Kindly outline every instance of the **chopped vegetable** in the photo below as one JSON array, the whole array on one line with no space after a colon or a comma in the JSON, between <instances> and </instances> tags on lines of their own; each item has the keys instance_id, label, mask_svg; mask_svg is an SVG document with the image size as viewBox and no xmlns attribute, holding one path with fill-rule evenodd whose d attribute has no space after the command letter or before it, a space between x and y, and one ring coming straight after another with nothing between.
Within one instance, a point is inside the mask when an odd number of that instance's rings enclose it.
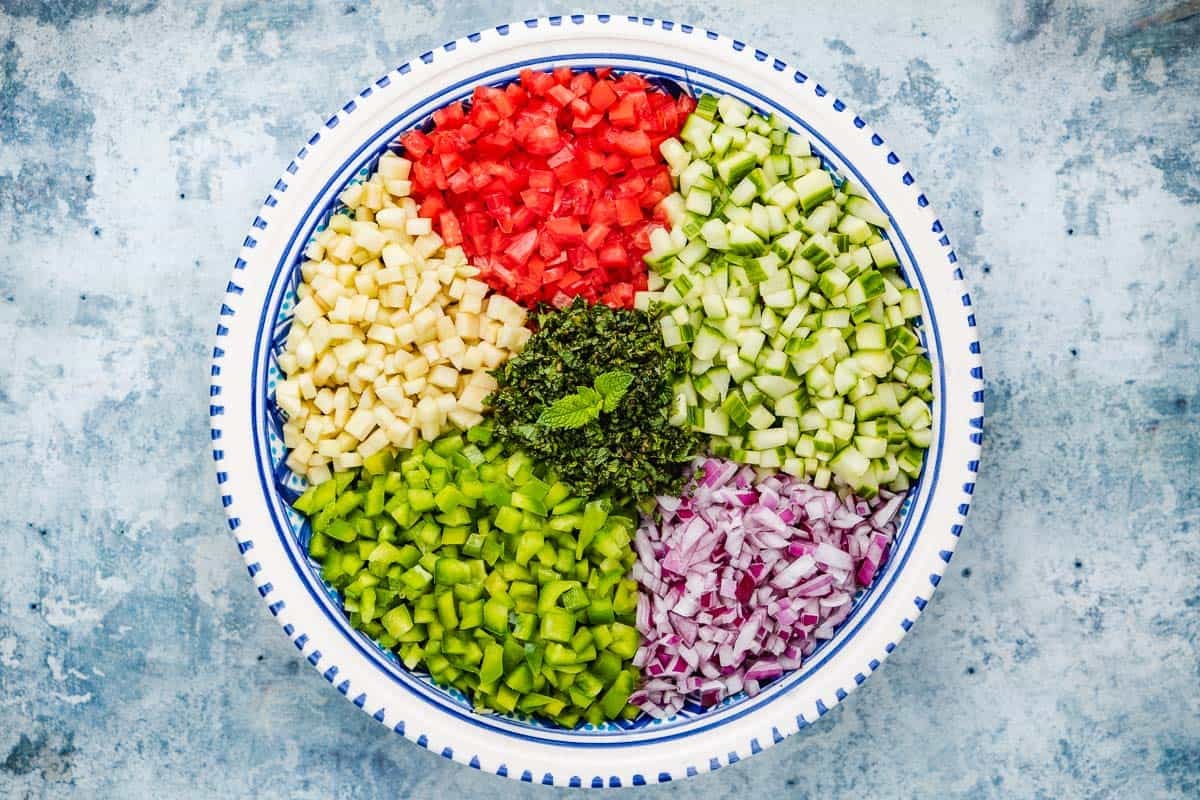
<instances>
[{"instance_id":1,"label":"chopped vegetable","mask_svg":"<svg viewBox=\"0 0 1200 800\"><path fill-rule=\"evenodd\" d=\"M512 300L490 291L475 275L459 247L446 248L406 195L411 162L387 153L367 182L350 186L340 196L346 212L335 214L307 250L286 349L277 360L286 377L275 386L275 400L288 416L283 431L288 467L314 484L326 481L334 470L351 470L382 449L413 447L419 439L432 440L449 428L466 429L482 421L483 401L497 385L488 372L521 348L531 333L525 326L526 312Z\"/></svg>"},{"instance_id":2,"label":"chopped vegetable","mask_svg":"<svg viewBox=\"0 0 1200 800\"><path fill-rule=\"evenodd\" d=\"M645 640L633 659L647 677L630 701L657 718L676 714L688 696L707 708L743 691L753 695L771 680L794 668L851 613L856 591L870 584L885 560L895 531L895 518L906 496L882 490L871 500L839 495L783 474L760 478L753 468L718 459L696 460L695 485L681 498L659 498L655 516L644 517L635 540L639 558L632 571L641 588L636 623Z\"/></svg>"},{"instance_id":3,"label":"chopped vegetable","mask_svg":"<svg viewBox=\"0 0 1200 800\"><path fill-rule=\"evenodd\" d=\"M527 342L522 355L506 363L494 373L500 387L490 399L497 438L506 444L524 450L556 472L583 495L608 490L619 496L636 498L679 490L683 465L698 451L697 437L673 427L668 420L672 384L682 376L686 355L666 349L653 319L643 312L588 305L579 299L563 311L547 311L538 315L538 332ZM545 414L559 423L546 424ZM565 408L568 397L577 407Z\"/></svg>"},{"instance_id":4,"label":"chopped vegetable","mask_svg":"<svg viewBox=\"0 0 1200 800\"><path fill-rule=\"evenodd\" d=\"M912 321L922 311L919 296L902 278L891 242L882 235L890 220L848 182L835 181L803 139L778 118L758 115L734 97L703 98L678 139L667 139L660 148L681 191L663 202L672 211L672 232L655 234L646 257L662 288L638 295L636 307L658 312L664 340L671 348L691 354L689 375L677 383L673 421L712 437L713 452L738 461L812 479L821 488L833 481L871 497L882 487L902 492L919 473L930 440L932 371Z\"/></svg>"},{"instance_id":5,"label":"chopped vegetable","mask_svg":"<svg viewBox=\"0 0 1200 800\"><path fill-rule=\"evenodd\" d=\"M695 104L689 96L673 97L650 86L644 77L633 74L612 77L610 68L580 73L563 67L550 73L522 70L519 81L504 87L476 86L468 107L456 102L434 114L432 132L412 131L400 139L413 161L412 190L422 212L450 245L461 244L491 287L530 307L542 301L562 306L576 296L620 307L631 307L635 291L646 288L645 253L658 204L673 188L658 145L679 132L681 122Z\"/></svg>"},{"instance_id":6,"label":"chopped vegetable","mask_svg":"<svg viewBox=\"0 0 1200 800\"><path fill-rule=\"evenodd\" d=\"M638 714L627 702L641 675L630 663L640 641L635 627L636 584L627 576L635 558L631 543L636 523L630 513L608 499L580 497L523 453L505 454L486 425L447 435L429 444L422 442L398 461L380 452L358 471L338 473L334 479L308 489L293 505L311 520L310 554L321 566L322 579L338 590L352 624L394 652L408 669L426 669L435 681L468 694L478 710L535 715L571 728L582 719L594 724Z\"/></svg>"}]
</instances>

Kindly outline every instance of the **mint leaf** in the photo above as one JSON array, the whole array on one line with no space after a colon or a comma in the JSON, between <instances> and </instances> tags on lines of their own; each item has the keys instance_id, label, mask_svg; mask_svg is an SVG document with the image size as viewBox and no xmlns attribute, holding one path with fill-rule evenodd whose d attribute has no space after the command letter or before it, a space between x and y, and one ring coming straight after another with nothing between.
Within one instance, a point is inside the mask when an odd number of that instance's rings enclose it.
<instances>
[{"instance_id":1,"label":"mint leaf","mask_svg":"<svg viewBox=\"0 0 1200 800\"><path fill-rule=\"evenodd\" d=\"M613 371L599 375L594 382L595 389L603 398L603 411L608 412L613 411L627 392L634 379L631 373L623 371Z\"/></svg>"},{"instance_id":2,"label":"mint leaf","mask_svg":"<svg viewBox=\"0 0 1200 800\"><path fill-rule=\"evenodd\" d=\"M588 387L578 393L561 398L542 411L537 421L539 425L551 428L579 428L597 418L602 404L600 396Z\"/></svg>"},{"instance_id":3,"label":"mint leaf","mask_svg":"<svg viewBox=\"0 0 1200 800\"><path fill-rule=\"evenodd\" d=\"M603 397L596 391L590 387L585 386L578 389L577 394L584 399L590 404L595 407L598 414L603 405Z\"/></svg>"}]
</instances>

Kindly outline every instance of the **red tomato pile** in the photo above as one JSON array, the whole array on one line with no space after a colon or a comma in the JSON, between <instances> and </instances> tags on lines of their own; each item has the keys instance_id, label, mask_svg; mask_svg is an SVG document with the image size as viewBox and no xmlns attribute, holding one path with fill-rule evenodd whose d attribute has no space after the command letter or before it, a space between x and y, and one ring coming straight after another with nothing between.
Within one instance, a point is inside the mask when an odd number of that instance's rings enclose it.
<instances>
[{"instance_id":1,"label":"red tomato pile","mask_svg":"<svg viewBox=\"0 0 1200 800\"><path fill-rule=\"evenodd\" d=\"M566 67L547 73L523 70L519 81L504 88L477 86L468 108L456 102L433 113L433 132L412 131L400 139L412 162L412 190L422 216L429 217L448 246L461 245L491 287L530 307L541 301L562 305L577 296L619 307L631 307L635 292L646 288L645 254L651 228L664 221L655 217L656 205L674 189L658 147L665 138L676 136L696 102L685 94L676 99L650 86L641 75L612 76L610 67L578 73Z\"/></svg>"}]
</instances>

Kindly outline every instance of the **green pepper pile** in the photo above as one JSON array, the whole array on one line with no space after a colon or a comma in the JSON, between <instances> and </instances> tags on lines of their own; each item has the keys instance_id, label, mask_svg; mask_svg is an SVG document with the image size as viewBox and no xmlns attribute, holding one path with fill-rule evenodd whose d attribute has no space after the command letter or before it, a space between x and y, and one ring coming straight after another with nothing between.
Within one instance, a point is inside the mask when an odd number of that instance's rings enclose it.
<instances>
[{"instance_id":1,"label":"green pepper pile","mask_svg":"<svg viewBox=\"0 0 1200 800\"><path fill-rule=\"evenodd\" d=\"M635 557L631 544L637 521L629 509L615 509L607 496L588 500L519 450L510 454L492 440L491 426L481 425L464 434L446 435L429 444L422 442L398 460L385 451L368 458L360 470L338 473L334 479L308 489L293 505L311 518L310 555L321 564L322 579L340 591L352 624L395 652L408 669L425 669L436 682L465 692L478 709L537 715L567 727L638 715L627 701L640 678L630 661L641 642L635 624L637 585L627 577Z\"/></svg>"}]
</instances>

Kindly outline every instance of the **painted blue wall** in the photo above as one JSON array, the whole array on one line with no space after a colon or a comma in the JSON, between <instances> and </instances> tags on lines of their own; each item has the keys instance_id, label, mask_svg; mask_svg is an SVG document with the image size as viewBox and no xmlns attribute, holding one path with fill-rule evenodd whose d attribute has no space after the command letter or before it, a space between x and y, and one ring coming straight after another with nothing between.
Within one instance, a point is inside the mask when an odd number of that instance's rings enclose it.
<instances>
[{"instance_id":1,"label":"painted blue wall","mask_svg":"<svg viewBox=\"0 0 1200 800\"><path fill-rule=\"evenodd\" d=\"M1136 28L1133 21L1171 3L1014 1L976 4L866 0L849 4L757 2L753 13L650 2L635 10L733 33L817 76L880 129L912 167L950 230L977 304L989 380L985 466L967 533L934 602L883 671L815 727L762 755L702 779L644 792L657 797L1193 797L1200 793L1200 393L1198 389L1200 276L1200 17ZM0 342L0 456L7 470L0 508L0 797L546 797L549 791L515 785L450 764L395 737L343 700L297 657L256 597L224 525L207 455L207 353L221 291L248 221L302 137L369 80L433 44L506 20L567 9L507 2L204 2L4 0L0 5Z\"/></svg>"}]
</instances>

